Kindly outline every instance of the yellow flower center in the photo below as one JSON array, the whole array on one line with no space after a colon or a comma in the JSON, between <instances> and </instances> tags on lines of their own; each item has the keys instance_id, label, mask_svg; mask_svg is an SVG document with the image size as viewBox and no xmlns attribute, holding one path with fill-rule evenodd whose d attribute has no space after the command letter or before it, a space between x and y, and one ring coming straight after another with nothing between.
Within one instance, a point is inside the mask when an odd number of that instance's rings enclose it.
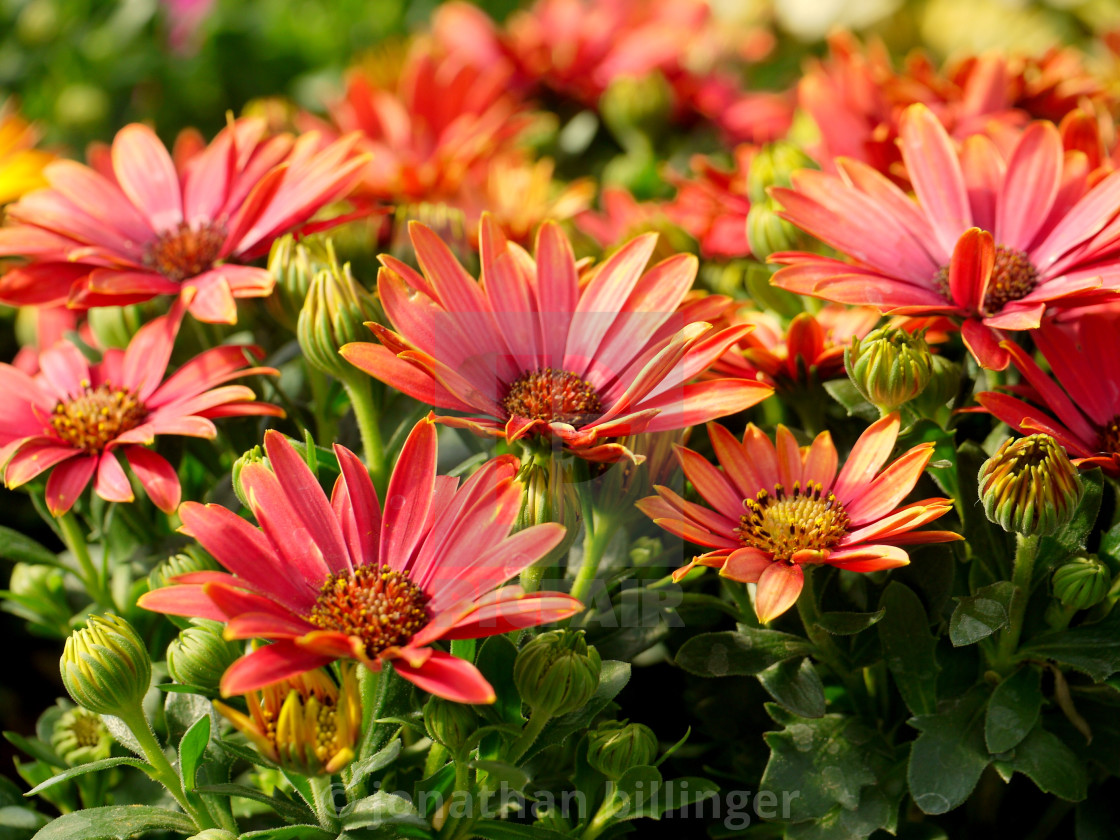
<instances>
[{"instance_id":1,"label":"yellow flower center","mask_svg":"<svg viewBox=\"0 0 1120 840\"><path fill-rule=\"evenodd\" d=\"M741 518L737 533L742 544L771 554L775 560L788 562L796 552L803 550L823 551L833 549L848 531L849 518L843 506L831 492L825 495L819 483L810 482L803 488L796 481L790 493L780 484L775 485L773 493L762 489L754 499L746 499L743 503L745 511Z\"/></svg>"},{"instance_id":2,"label":"yellow flower center","mask_svg":"<svg viewBox=\"0 0 1120 840\"><path fill-rule=\"evenodd\" d=\"M220 253L227 234L224 224L217 222L203 223L197 228L192 228L182 221L175 229L164 231L148 248L144 256L144 264L168 279L178 282L203 273L211 268Z\"/></svg>"},{"instance_id":3,"label":"yellow flower center","mask_svg":"<svg viewBox=\"0 0 1120 840\"><path fill-rule=\"evenodd\" d=\"M593 386L573 373L566 371L546 368L525 374L513 382L501 404L509 416L553 422L562 422L578 428L596 420L603 412L600 399Z\"/></svg>"},{"instance_id":4,"label":"yellow flower center","mask_svg":"<svg viewBox=\"0 0 1120 840\"><path fill-rule=\"evenodd\" d=\"M82 381L82 394L72 399L57 404L50 418L51 426L60 438L75 447L90 453L100 452L121 434L141 424L147 416L147 409L128 388L115 388L108 382L93 388L88 381Z\"/></svg>"},{"instance_id":5,"label":"yellow flower center","mask_svg":"<svg viewBox=\"0 0 1120 840\"><path fill-rule=\"evenodd\" d=\"M78 747L94 747L100 743L106 732L99 716L79 708L70 720L68 730Z\"/></svg>"},{"instance_id":6,"label":"yellow flower center","mask_svg":"<svg viewBox=\"0 0 1120 840\"><path fill-rule=\"evenodd\" d=\"M1039 280L1039 273L1025 252L1000 245L995 248L995 258L990 281L979 314L986 316L994 316L1007 304L1021 299L1034 290ZM951 299L949 288L949 266L943 266L936 274L934 280L936 286L943 296Z\"/></svg>"},{"instance_id":7,"label":"yellow flower center","mask_svg":"<svg viewBox=\"0 0 1120 840\"><path fill-rule=\"evenodd\" d=\"M326 580L307 620L321 629L339 632L360 638L364 643L367 656L374 657L387 648L406 644L431 618L426 605L428 598L410 579L407 572L393 570L386 566L361 566L351 574L347 571L336 573Z\"/></svg>"}]
</instances>

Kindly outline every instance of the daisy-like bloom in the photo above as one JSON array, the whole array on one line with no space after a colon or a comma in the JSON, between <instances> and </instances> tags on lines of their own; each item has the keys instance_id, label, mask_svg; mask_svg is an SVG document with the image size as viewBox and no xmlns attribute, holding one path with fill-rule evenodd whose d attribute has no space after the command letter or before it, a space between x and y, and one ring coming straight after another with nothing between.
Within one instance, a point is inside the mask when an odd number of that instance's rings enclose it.
<instances>
[{"instance_id":1,"label":"daisy-like bloom","mask_svg":"<svg viewBox=\"0 0 1120 840\"><path fill-rule=\"evenodd\" d=\"M760 374L776 387L785 388L814 381L820 382L844 375L844 351L854 337L864 338L880 320L879 312L869 307L849 307L833 304L826 306L816 313L799 313L786 328L772 312L740 311L730 319L732 323L746 323L755 326L752 331L714 363L712 369L715 373L754 379Z\"/></svg>"},{"instance_id":2,"label":"daisy-like bloom","mask_svg":"<svg viewBox=\"0 0 1120 840\"><path fill-rule=\"evenodd\" d=\"M336 774L354 760L362 722L362 711L356 672L352 663L344 663L339 682L323 669L312 670L247 693L247 715L217 700L213 705L236 729L244 734L262 755L284 768L308 776Z\"/></svg>"},{"instance_id":3,"label":"daisy-like bloom","mask_svg":"<svg viewBox=\"0 0 1120 840\"><path fill-rule=\"evenodd\" d=\"M43 170L50 187L30 193L7 210L16 225L0 230L0 256L24 256L31 261L0 277L0 301L12 305L69 305L76 308L123 305L191 291L189 312L201 321L235 323L237 298L268 296L275 284L268 270L244 264L268 252L274 238L301 227L325 205L344 196L356 182L366 158L352 153L357 137L349 136L327 144L318 134L265 136L263 120L242 118L219 133L208 147L193 132L182 135L172 156L150 128L136 123L119 130L107 155L98 155L90 167L73 161L56 161Z\"/></svg>"},{"instance_id":4,"label":"daisy-like bloom","mask_svg":"<svg viewBox=\"0 0 1120 840\"><path fill-rule=\"evenodd\" d=\"M850 263L802 251L773 254L770 260L787 265L772 280L780 288L844 303L870 305L893 314L919 315L946 314L961 322L962 339L982 366L1003 370L1010 359L1000 344L1008 330L1036 330L1045 311L1115 299L1120 293L1120 173L1112 174L1089 189L1084 155L1065 155L1057 128L1051 122L1032 123L1021 135L1006 159L984 135L973 135L958 149L934 114L923 105L913 105L903 115L900 137L902 154L918 200L914 201L876 170L853 160L837 160L838 174L802 170L793 178L793 189L772 189L773 196L786 210L781 215L850 257Z\"/></svg>"},{"instance_id":5,"label":"daisy-like bloom","mask_svg":"<svg viewBox=\"0 0 1120 840\"><path fill-rule=\"evenodd\" d=\"M976 397L983 408L1023 434L1044 433L1052 437L1066 449L1075 464L1087 470L1098 466L1111 477L1120 477L1120 337L1115 316L1109 313L1083 315L1075 321L1064 324L1047 321L1033 335L1036 344L1049 366L1051 374L1047 374L1029 354L1011 341L1003 345L1028 386L1014 389L1031 402L1001 392L983 392Z\"/></svg>"},{"instance_id":6,"label":"daisy-like bloom","mask_svg":"<svg viewBox=\"0 0 1120 840\"><path fill-rule=\"evenodd\" d=\"M674 573L678 581L696 565L720 568L720 574L733 580L758 584L754 605L760 621L770 622L794 604L803 586L805 565L826 563L849 571L870 572L906 565L910 560L903 545L959 540L960 536L951 532L914 530L952 509L952 499L931 498L899 508L899 503L911 492L933 453L933 443L917 445L883 470L897 438L900 422L895 412L872 424L859 438L839 474L837 453L828 432L820 433L809 447L799 447L791 431L779 425L775 443L753 424L748 427L741 443L724 427L711 423L708 431L722 471L688 448L677 449L686 476L709 507L687 501L665 486L655 488L658 495L639 501L638 507L664 529L688 541L711 549Z\"/></svg>"},{"instance_id":7,"label":"daisy-like bloom","mask_svg":"<svg viewBox=\"0 0 1120 840\"><path fill-rule=\"evenodd\" d=\"M508 454L489 461L466 481L436 474L436 426L427 417L412 430L389 481L386 508L382 511L367 470L352 452L335 445L341 472L329 500L294 447L279 432L268 431L263 442L272 470L258 462L245 465L239 478L261 531L225 507L187 502L179 510L184 529L230 572L200 572L178 576L174 585L145 593L139 605L156 612L209 618L226 623L226 638L272 640L233 663L220 683L224 695L246 693L342 659L353 659L376 671L388 661L401 676L431 693L459 702L488 703L496 699L493 690L472 663L431 647L438 640L476 638L565 619L583 608L579 601L561 593L524 593L518 586L500 586L546 554L564 538L565 528L551 522L510 534L522 505L523 487L515 478L520 462Z\"/></svg>"},{"instance_id":8,"label":"daisy-like bloom","mask_svg":"<svg viewBox=\"0 0 1120 840\"><path fill-rule=\"evenodd\" d=\"M693 156L691 164L696 177L689 178L671 174L667 177L677 189L677 196L665 206L665 213L699 242L701 255L707 258L724 259L750 256L750 248L746 232L746 221L751 205L747 192L747 174L756 150L753 146L741 145L734 150L734 169L724 170L702 155Z\"/></svg>"},{"instance_id":9,"label":"daisy-like bloom","mask_svg":"<svg viewBox=\"0 0 1120 840\"><path fill-rule=\"evenodd\" d=\"M49 469L46 491L47 506L55 516L67 512L92 479L95 493L110 502L131 502L135 495L116 453L120 452L152 501L167 514L176 510L182 493L175 469L162 456L144 446L162 435L181 435L212 438L218 434L211 418L247 415L283 415L281 408L257 401L248 386L224 384L234 379L254 374L278 374L273 368L249 367L248 357L264 355L259 348L227 345L206 350L164 379L186 304L181 298L170 313L146 324L135 335L126 350L108 349L98 364L90 364L80 350L69 342L60 342L39 355L39 374L33 377L10 365L0 363L0 384L9 400L0 419L0 463L6 463L4 478L8 487L18 487Z\"/></svg>"},{"instance_id":10,"label":"daisy-like bloom","mask_svg":"<svg viewBox=\"0 0 1120 840\"><path fill-rule=\"evenodd\" d=\"M339 352L353 364L396 389L437 408L467 413L468 417L440 416L441 422L513 441L538 435L555 439L567 450L590 461L611 462L634 454L612 439L636 433L678 429L743 410L773 393L766 384L735 379L692 382L750 329L749 325L716 330L711 324L685 320L677 309L692 286L697 268L696 257L682 254L669 258L642 274L656 244L656 235L643 235L624 246L581 282L571 247L555 222L544 223L538 233L535 258L508 240L489 216L484 216L480 232L482 281L471 278L440 239L419 223L409 229L423 276L397 260L383 255L379 283L379 297L396 332L376 324L370 325L382 344L350 343Z\"/></svg>"},{"instance_id":11,"label":"daisy-like bloom","mask_svg":"<svg viewBox=\"0 0 1120 840\"><path fill-rule=\"evenodd\" d=\"M55 158L52 154L34 148L39 136L35 128L22 117L10 99L0 104L0 204L5 204L47 183L43 176L43 168Z\"/></svg>"}]
</instances>

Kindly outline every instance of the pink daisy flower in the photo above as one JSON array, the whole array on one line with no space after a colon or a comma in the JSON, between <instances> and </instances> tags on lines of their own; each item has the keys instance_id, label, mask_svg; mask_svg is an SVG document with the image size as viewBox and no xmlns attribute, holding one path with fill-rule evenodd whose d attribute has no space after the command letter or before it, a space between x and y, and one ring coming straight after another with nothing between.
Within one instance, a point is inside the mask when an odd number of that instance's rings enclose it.
<instances>
[{"instance_id":1,"label":"pink daisy flower","mask_svg":"<svg viewBox=\"0 0 1120 840\"><path fill-rule=\"evenodd\" d=\"M1047 374L1029 354L1012 342L1005 342L1004 347L1025 381L1025 385L1012 388L1031 402L1001 392L985 392L977 395L978 402L991 414L1024 434L1047 433L1067 450L1076 465L1086 469L1098 466L1108 475L1120 479L1120 336L1117 332L1117 319L1110 313L1086 314L1068 325L1046 321L1033 337L1051 372Z\"/></svg>"},{"instance_id":2,"label":"pink daisy flower","mask_svg":"<svg viewBox=\"0 0 1120 840\"><path fill-rule=\"evenodd\" d=\"M432 647L439 640L477 638L565 619L582 609L581 602L565 594L545 592L527 594L517 586L499 587L558 545L566 529L552 522L511 533L521 507L523 488L516 478L520 462L508 454L489 461L465 482L437 474L437 428L426 418L412 430L392 474L386 498L392 502L382 511L367 470L353 453L336 444L341 473L329 500L294 447L279 432L267 431L264 445L272 470L257 462L246 466L240 476L260 530L224 507L187 502L179 510L184 529L230 571L183 574L173 585L144 594L139 605L156 612L208 618L227 623L226 638L273 640L236 661L221 679L224 695L242 694L342 659L353 659L376 671L389 661L402 677L429 692L458 702L489 703L496 699L493 689L472 663Z\"/></svg>"},{"instance_id":3,"label":"pink daisy flower","mask_svg":"<svg viewBox=\"0 0 1120 840\"><path fill-rule=\"evenodd\" d=\"M396 331L371 323L382 344L354 343L342 347L342 355L367 373L426 404L471 415L466 417L440 416L440 422L515 441L535 435L556 438L567 451L591 461L609 462L634 455L613 439L632 434L679 429L746 409L773 393L769 385L734 378L692 382L750 329L749 325L717 330L707 323L686 320L677 309L692 286L698 263L693 255L676 255L643 272L656 244L656 235L644 235L623 246L589 277L580 278L570 244L554 222L543 224L538 233L535 258L508 240L488 215L480 226L482 282L471 279L444 243L429 229L414 222L409 231L423 274L386 255L378 280L380 300Z\"/></svg>"},{"instance_id":4,"label":"pink daisy flower","mask_svg":"<svg viewBox=\"0 0 1120 840\"><path fill-rule=\"evenodd\" d=\"M265 123L257 119L240 119L219 133L210 145L200 149L187 133L173 157L150 128L135 123L118 131L107 159L92 167L72 161L55 161L43 171L50 186L29 194L7 210L16 225L0 230L0 256L24 256L30 261L0 277L0 301L14 306L68 304L75 308L124 305L192 290L189 312L201 321L235 323L237 298L268 296L274 284L268 270L243 264L266 253L276 237L305 225L323 206L344 196L358 180L365 158L352 153L357 137L349 136L328 144L318 134L264 136Z\"/></svg>"},{"instance_id":5,"label":"pink daisy flower","mask_svg":"<svg viewBox=\"0 0 1120 840\"><path fill-rule=\"evenodd\" d=\"M10 397L0 418L0 463L6 463L3 476L8 487L18 487L50 469L45 491L48 508L56 516L67 512L92 479L95 493L109 502L132 502L135 495L116 453L120 452L152 501L163 511L171 514L179 504L181 488L174 468L162 456L144 446L163 434L211 438L218 434L211 418L247 415L284 415L279 407L254 401L255 395L248 386L224 384L234 379L254 374L278 374L273 368L248 367L247 355L262 356L260 348L225 345L205 351L164 379L172 349L189 297L176 303L171 313L149 322L136 333L126 350L108 349L98 364L90 364L75 345L62 341L39 355L39 374L33 377L12 365L0 364L0 386Z\"/></svg>"},{"instance_id":6,"label":"pink daisy flower","mask_svg":"<svg viewBox=\"0 0 1120 840\"><path fill-rule=\"evenodd\" d=\"M825 563L855 572L870 572L906 565L910 560L902 545L960 540L960 536L950 532L913 530L952 509L952 499L932 498L897 508L913 489L933 453L933 443L917 445L883 470L897 438L900 422L896 412L872 424L857 441L838 475L838 455L828 432L820 433L810 446L800 448L791 432L779 425L775 443L751 423L740 442L720 424L710 424L709 433L722 472L697 453L679 446L677 452L686 476L708 506L688 502L666 486L655 487L658 495L641 500L637 506L662 528L690 542L712 549L673 573L678 580L697 565L719 568L722 577L758 584L754 605L760 621L770 622L794 604L803 586L805 565Z\"/></svg>"},{"instance_id":7,"label":"pink daisy flower","mask_svg":"<svg viewBox=\"0 0 1120 840\"><path fill-rule=\"evenodd\" d=\"M792 188L771 191L786 210L781 215L849 257L848 262L804 252L773 254L772 261L787 265L772 278L775 286L844 303L871 305L891 313L913 315L948 314L960 321L963 340L982 366L1003 370L1010 359L1000 344L1007 331L1037 329L1047 308L1073 307L1120 296L1120 175L1112 175L1089 189L1084 155L1065 155L1057 127L1040 121L1026 127L1006 159L987 136L973 135L958 149L934 114L923 105L913 105L901 117L900 140L903 158L917 197L915 202L875 169L853 160L837 160L838 175L806 170L795 174Z\"/></svg>"},{"instance_id":8,"label":"pink daisy flower","mask_svg":"<svg viewBox=\"0 0 1120 840\"><path fill-rule=\"evenodd\" d=\"M690 163L696 175L692 179L670 173L669 180L678 190L676 197L664 207L666 215L686 230L699 242L701 255L707 258L726 259L750 256L750 248L746 232L746 223L751 204L747 192L747 174L757 149L748 145L739 145L734 152L734 168L728 171L720 168L704 155L694 155Z\"/></svg>"}]
</instances>

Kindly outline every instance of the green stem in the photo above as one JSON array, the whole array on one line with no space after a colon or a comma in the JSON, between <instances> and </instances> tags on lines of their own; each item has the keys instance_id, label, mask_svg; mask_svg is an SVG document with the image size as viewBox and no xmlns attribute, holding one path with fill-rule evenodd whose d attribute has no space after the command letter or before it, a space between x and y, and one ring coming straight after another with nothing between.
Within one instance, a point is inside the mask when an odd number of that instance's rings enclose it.
<instances>
[{"instance_id":1,"label":"green stem","mask_svg":"<svg viewBox=\"0 0 1120 840\"><path fill-rule=\"evenodd\" d=\"M1013 590L1009 610L1009 624L1002 634L997 654L997 667L1001 670L1005 670L1013 665L1013 658L1018 648L1027 605L1031 594L1035 561L1038 553L1040 537L1036 535L1028 536L1018 535L1012 577Z\"/></svg>"},{"instance_id":2,"label":"green stem","mask_svg":"<svg viewBox=\"0 0 1120 840\"><path fill-rule=\"evenodd\" d=\"M469 798L471 805L471 810L468 815L461 817L449 817L440 830L440 836L449 840L458 840L470 837L472 828L474 824L474 805L473 798ZM450 808L454 803L456 793L461 791L469 793L471 785L470 770L466 755L459 755L454 758L455 776L453 787L443 807Z\"/></svg>"},{"instance_id":3,"label":"green stem","mask_svg":"<svg viewBox=\"0 0 1120 840\"><path fill-rule=\"evenodd\" d=\"M388 716L394 707L403 706L402 699L407 699L412 686L393 671L391 665L385 665L379 673L365 672L359 682L363 714L363 723L364 729L357 757L365 759L385 747L398 727L396 724L376 725L374 721Z\"/></svg>"},{"instance_id":4,"label":"green stem","mask_svg":"<svg viewBox=\"0 0 1120 840\"><path fill-rule=\"evenodd\" d=\"M142 710L138 707L132 711L120 717L136 739L149 764L153 767L156 780L166 788L180 806L190 817L199 831L217 827L211 815L197 794L184 791L181 779L165 755Z\"/></svg>"},{"instance_id":5,"label":"green stem","mask_svg":"<svg viewBox=\"0 0 1120 840\"><path fill-rule=\"evenodd\" d=\"M322 372L313 365L307 364L306 368L308 381L311 393L313 414L316 425L316 437L320 445L325 445L337 437L337 424L331 408L330 392L331 388L331 380Z\"/></svg>"},{"instance_id":6,"label":"green stem","mask_svg":"<svg viewBox=\"0 0 1120 840\"><path fill-rule=\"evenodd\" d=\"M383 491L385 484L385 457L384 446L380 430L378 408L373 400L372 381L369 377L360 375L344 378L343 383L349 397L360 434L367 466L371 472L375 486Z\"/></svg>"},{"instance_id":7,"label":"green stem","mask_svg":"<svg viewBox=\"0 0 1120 840\"><path fill-rule=\"evenodd\" d=\"M805 569L803 589L797 600L797 608L807 636L817 650L818 659L832 671L842 682L856 711L862 714L871 712L871 698L862 676L858 677L849 665L846 654L839 648L831 634L817 625L820 617L811 567Z\"/></svg>"},{"instance_id":8,"label":"green stem","mask_svg":"<svg viewBox=\"0 0 1120 840\"><path fill-rule=\"evenodd\" d=\"M515 742L511 746L509 751L505 757L505 761L514 765L533 745L552 716L546 713L533 709L530 719Z\"/></svg>"},{"instance_id":9,"label":"green stem","mask_svg":"<svg viewBox=\"0 0 1120 840\"><path fill-rule=\"evenodd\" d=\"M332 782L333 776L309 776L307 779L312 795L315 814L321 828L332 833L338 832L341 826L335 809Z\"/></svg>"},{"instance_id":10,"label":"green stem","mask_svg":"<svg viewBox=\"0 0 1120 840\"><path fill-rule=\"evenodd\" d=\"M604 555L620 523L619 519L600 515L595 517L593 527L591 519L585 519L586 529L581 563L573 582L570 594L586 604L593 583Z\"/></svg>"},{"instance_id":11,"label":"green stem","mask_svg":"<svg viewBox=\"0 0 1120 840\"><path fill-rule=\"evenodd\" d=\"M114 604L104 576L99 573L94 566L85 535L72 510L57 518L63 540L78 562L81 572L80 577L88 593L100 608L113 608Z\"/></svg>"}]
</instances>

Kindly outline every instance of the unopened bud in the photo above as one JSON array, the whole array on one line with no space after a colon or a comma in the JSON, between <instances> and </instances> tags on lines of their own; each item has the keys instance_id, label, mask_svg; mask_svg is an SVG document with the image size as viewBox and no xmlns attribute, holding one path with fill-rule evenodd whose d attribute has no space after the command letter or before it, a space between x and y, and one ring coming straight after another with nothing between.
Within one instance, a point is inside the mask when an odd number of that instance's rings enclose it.
<instances>
[{"instance_id":1,"label":"unopened bud","mask_svg":"<svg viewBox=\"0 0 1120 840\"><path fill-rule=\"evenodd\" d=\"M753 157L748 171L747 192L752 204L764 202L768 197L767 189L773 186L790 187L792 174L799 169L817 168L814 162L797 146L787 141L781 140L766 145Z\"/></svg>"},{"instance_id":2,"label":"unopened bud","mask_svg":"<svg viewBox=\"0 0 1120 840\"><path fill-rule=\"evenodd\" d=\"M949 403L957 397L963 373L959 364L942 356L934 355L932 359L932 376L927 386L911 405L923 417L933 417Z\"/></svg>"},{"instance_id":3,"label":"unopened bud","mask_svg":"<svg viewBox=\"0 0 1120 840\"><path fill-rule=\"evenodd\" d=\"M325 244L315 240L311 243L304 241L297 242L292 235L288 234L276 240L271 249L268 261L268 269L275 281L274 291L266 300L266 305L272 315L290 331L295 331L298 319L314 275L331 264L334 254L328 239Z\"/></svg>"},{"instance_id":4,"label":"unopened bud","mask_svg":"<svg viewBox=\"0 0 1120 840\"><path fill-rule=\"evenodd\" d=\"M234 463L231 470L231 477L233 489L238 499L244 507L249 507L249 500L240 479L242 471L247 465L255 463L262 464L267 464L267 459L260 445L256 445L242 454Z\"/></svg>"},{"instance_id":5,"label":"unopened bud","mask_svg":"<svg viewBox=\"0 0 1120 840\"><path fill-rule=\"evenodd\" d=\"M612 721L603 724L588 734L587 760L590 765L610 779L617 781L629 768L651 764L657 754L658 742L656 735L649 727L642 724Z\"/></svg>"},{"instance_id":6,"label":"unopened bud","mask_svg":"<svg viewBox=\"0 0 1120 840\"><path fill-rule=\"evenodd\" d=\"M1083 494L1083 488L1075 468L1060 445L1050 435L1036 434L1027 437L1007 440L981 467L978 478L979 494L988 519L1006 529L1025 536L1053 534L1071 521Z\"/></svg>"},{"instance_id":7,"label":"unopened bud","mask_svg":"<svg viewBox=\"0 0 1120 840\"><path fill-rule=\"evenodd\" d=\"M425 727L431 739L444 746L454 754L458 753L468 742L469 738L478 730L480 721L477 714L470 705L451 701L432 695L423 707L423 718Z\"/></svg>"},{"instance_id":8,"label":"unopened bud","mask_svg":"<svg viewBox=\"0 0 1120 840\"><path fill-rule=\"evenodd\" d=\"M56 720L51 737L51 744L58 756L71 766L92 763L109 757L114 740L98 714L79 707L67 710Z\"/></svg>"},{"instance_id":9,"label":"unopened bud","mask_svg":"<svg viewBox=\"0 0 1120 840\"><path fill-rule=\"evenodd\" d=\"M587 645L583 631L547 631L533 639L518 653L513 670L514 681L522 699L537 714L560 716L581 707L590 700L598 686L601 668L601 660L596 648Z\"/></svg>"},{"instance_id":10,"label":"unopened bud","mask_svg":"<svg viewBox=\"0 0 1120 840\"><path fill-rule=\"evenodd\" d=\"M845 367L851 381L862 395L885 414L892 411L921 394L930 382L934 371L932 356L922 336L888 326L875 329L863 339L853 337L851 343L845 350Z\"/></svg>"},{"instance_id":11,"label":"unopened bud","mask_svg":"<svg viewBox=\"0 0 1120 840\"><path fill-rule=\"evenodd\" d=\"M60 665L62 680L69 694L77 704L93 712L124 717L138 710L151 682L151 661L144 643L126 620L116 616L90 616L86 627L75 632L67 639Z\"/></svg>"},{"instance_id":12,"label":"unopened bud","mask_svg":"<svg viewBox=\"0 0 1120 840\"><path fill-rule=\"evenodd\" d=\"M222 568L217 562L205 555L183 553L172 556L152 570L148 577L149 589L157 589L170 585L173 578L190 573L202 571L216 571Z\"/></svg>"},{"instance_id":13,"label":"unopened bud","mask_svg":"<svg viewBox=\"0 0 1120 840\"><path fill-rule=\"evenodd\" d=\"M355 375L355 368L339 355L338 351L343 345L365 339L369 334L363 323L377 318L378 307L374 296L354 281L348 265L341 268L323 269L314 276L298 318L297 337L306 360L320 370L332 376L341 378Z\"/></svg>"},{"instance_id":14,"label":"unopened bud","mask_svg":"<svg viewBox=\"0 0 1120 840\"><path fill-rule=\"evenodd\" d=\"M758 260L763 261L775 252L798 249L804 246L804 234L795 226L778 215L780 205L768 196L764 196L762 200L752 203L747 215L746 232L752 255Z\"/></svg>"},{"instance_id":15,"label":"unopened bud","mask_svg":"<svg viewBox=\"0 0 1120 840\"><path fill-rule=\"evenodd\" d=\"M1074 558L1056 569L1053 574L1052 581L1054 594L1063 605L1076 609L1088 609L1103 600L1108 593L1112 583L1111 574L1106 564L1095 556L1089 555Z\"/></svg>"},{"instance_id":16,"label":"unopened bud","mask_svg":"<svg viewBox=\"0 0 1120 840\"><path fill-rule=\"evenodd\" d=\"M673 107L673 91L661 72L654 71L643 76L619 76L612 81L600 98L599 109L605 124L622 146L628 146L642 138L648 141L657 137L665 127Z\"/></svg>"},{"instance_id":17,"label":"unopened bud","mask_svg":"<svg viewBox=\"0 0 1120 840\"><path fill-rule=\"evenodd\" d=\"M175 682L200 688L210 695L218 695L221 678L225 671L243 652L241 644L225 640L222 634L222 625L217 622L203 619L195 619L192 626L184 630L167 647L166 655L168 672Z\"/></svg>"}]
</instances>

